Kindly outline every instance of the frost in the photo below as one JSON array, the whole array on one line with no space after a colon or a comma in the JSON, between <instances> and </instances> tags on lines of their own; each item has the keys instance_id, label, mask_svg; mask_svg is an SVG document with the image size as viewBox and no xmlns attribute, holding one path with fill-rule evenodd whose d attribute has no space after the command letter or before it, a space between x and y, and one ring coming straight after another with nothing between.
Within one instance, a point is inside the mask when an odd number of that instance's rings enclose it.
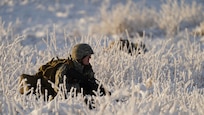
<instances>
[{"instance_id":1,"label":"frost","mask_svg":"<svg viewBox=\"0 0 204 115\"><path fill-rule=\"evenodd\" d=\"M182 114L203 114L204 102L203 90L204 86L204 51L203 24L203 2L196 0L193 2L189 0L183 1L169 0L165 2L155 1L143 1L137 0L126 2L126 0L108 0L104 1L96 0L36 0L1 0L0 5L0 90L0 114L45 114L54 115L58 114L91 115L99 114L112 115L112 114L121 115L126 114L131 115L136 114L140 115L153 114L169 114L173 115ZM61 97L62 92L55 98L51 101L44 101L40 94L36 95L22 95L18 93L19 88L18 83L19 76L24 73L29 74L35 74L40 66L57 56L61 58L67 58L73 45L80 42L84 42L89 44L93 47L94 51L91 61L96 76L112 94L111 96L98 97L94 97L96 104L96 109L90 111L85 104L81 95L73 98L71 96L66 99ZM148 50L146 53L139 55L130 55L115 49L108 48L108 44L122 38L135 42L141 42L145 44Z\"/></svg>"}]
</instances>

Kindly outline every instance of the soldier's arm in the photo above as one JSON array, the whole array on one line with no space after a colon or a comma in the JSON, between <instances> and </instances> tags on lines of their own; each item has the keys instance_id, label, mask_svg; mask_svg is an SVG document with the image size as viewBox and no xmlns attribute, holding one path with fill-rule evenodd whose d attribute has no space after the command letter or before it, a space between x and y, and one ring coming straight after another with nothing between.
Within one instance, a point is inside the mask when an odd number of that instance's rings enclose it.
<instances>
[{"instance_id":1,"label":"soldier's arm","mask_svg":"<svg viewBox=\"0 0 204 115\"><path fill-rule=\"evenodd\" d=\"M106 95L107 92L103 86L104 85L100 85L100 88L99 85L97 82L99 82L95 77L91 78L90 79L85 76L77 71L73 68L70 69L66 72L68 72L68 76L72 76L73 80L78 82L81 88L83 88L83 93L86 94L91 95L95 95L95 92L94 94L93 90L96 91L97 91L99 87L100 90L100 96L105 95ZM110 92L107 93L110 95Z\"/></svg>"},{"instance_id":2,"label":"soldier's arm","mask_svg":"<svg viewBox=\"0 0 204 115\"><path fill-rule=\"evenodd\" d=\"M93 85L94 83L97 89L98 87L100 90L100 96L107 95L105 94L111 95L111 92L107 91L102 84L100 84L100 88L98 83L100 83L99 80L98 80L95 78L92 79L93 83Z\"/></svg>"}]
</instances>

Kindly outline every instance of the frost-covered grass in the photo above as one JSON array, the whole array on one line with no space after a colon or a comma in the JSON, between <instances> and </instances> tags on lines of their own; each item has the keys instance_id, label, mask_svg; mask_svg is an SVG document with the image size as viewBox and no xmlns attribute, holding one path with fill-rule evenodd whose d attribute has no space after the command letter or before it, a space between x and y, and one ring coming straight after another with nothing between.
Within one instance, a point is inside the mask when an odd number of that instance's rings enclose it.
<instances>
[{"instance_id":1,"label":"frost-covered grass","mask_svg":"<svg viewBox=\"0 0 204 115\"><path fill-rule=\"evenodd\" d=\"M200 25L196 27L193 31L194 34L203 36L204 34L204 21L200 23Z\"/></svg>"},{"instance_id":2,"label":"frost-covered grass","mask_svg":"<svg viewBox=\"0 0 204 115\"><path fill-rule=\"evenodd\" d=\"M203 94L204 80L204 56L203 49L204 47L203 36L193 36L191 29L197 27L196 30L203 30L203 7L198 3L194 2L193 4L182 1L177 3L175 0L169 0L161 4L160 8L148 7L142 7L145 3L136 3L132 1L124 4L122 3L111 6L108 1L99 7L101 15L97 18L93 16L89 18L95 18L94 22L89 22L87 17L80 20L88 25L83 28L87 28L87 33L92 32L96 34L92 35L81 34L80 36L74 36L68 28L60 32L60 25L57 25L52 28L47 28L45 33L42 23L39 27L39 31L42 29L43 36L39 38L35 31L33 36L28 36L27 33L21 34L21 32L17 33L15 22L5 23L6 20L0 20L0 114L47 114L51 115L58 114L88 114L93 115L97 114L106 115L110 115L114 114L121 115L127 114L128 115L144 115L151 114L155 115L162 114L171 114L175 115L180 114L196 114L200 115L204 113L204 98ZM47 102L40 98L36 99L35 95L28 96L19 94L18 78L22 73L31 74L35 74L40 66L55 57L66 58L69 54L72 46L80 42L85 42L90 44L93 48L95 53L91 59L91 63L95 72L96 78L100 80L108 90L112 92L112 96L99 97L95 97L96 103L96 109L90 111L83 101L83 97L79 96L74 98L63 99L61 91L54 100ZM142 41L146 45L148 52L144 54L131 56L124 52L107 48L110 42L121 37L120 34L125 32L125 37L133 41ZM152 36L134 36L130 38L129 35L136 35L140 30L152 34ZM4 0L1 4L15 6L16 2L9 1ZM86 2L95 4L99 1L86 1ZM78 20L72 24L78 26L82 23L77 23ZM32 5L26 0L22 3ZM59 33L63 33L63 35L58 36ZM30 26L29 30L34 29ZM81 28L77 28L79 32ZM168 37L165 35L172 35Z\"/></svg>"},{"instance_id":3,"label":"frost-covered grass","mask_svg":"<svg viewBox=\"0 0 204 115\"><path fill-rule=\"evenodd\" d=\"M160 6L162 8L158 8L153 6L149 7L145 7L146 3L150 2L149 1L143 2L136 2L130 1L125 4L123 3L114 4L112 7L109 2L106 2L100 6L100 16L101 21L96 23L91 29L92 34L93 33L112 34L119 34L123 33L127 31L132 34L132 33L145 31L153 35L163 31L165 35L174 35L181 31L182 31L186 28L195 28L195 25L198 25L204 18L203 7L199 4L194 1L189 2L189 3L184 0L176 1L178 0L166 0L168 1L163 1Z\"/></svg>"},{"instance_id":4,"label":"frost-covered grass","mask_svg":"<svg viewBox=\"0 0 204 115\"><path fill-rule=\"evenodd\" d=\"M148 38L142 38L148 43L153 43L149 47L148 53L137 56L131 56L123 52L112 49L104 50L110 40L105 36L85 36L77 42L85 42L93 46L95 53L92 58L91 62L97 78L102 81L105 87L112 92L112 96L100 97L96 97L97 107L95 110L89 110L83 102L81 96L74 98L69 98L65 100L59 95L53 100L50 102L45 102L41 99L36 100L34 95L27 96L18 94L18 78L22 73L33 74L37 71L38 67L57 55L66 59L71 48L77 41L66 41L64 47L60 47L56 46L56 38L48 38L48 41L44 40L47 45L47 49L41 51L34 47L23 47L20 42L24 37L18 36L13 40L8 40L6 36L2 36L4 40L1 39L1 87L1 109L2 114L28 114L32 111L32 114L110 114L152 114L202 114L204 105L203 98L204 75L203 71L204 65L202 43L198 41L192 41L188 32L182 37L178 38L170 38L167 40L155 42ZM177 39L176 43L173 39ZM119 98L119 102L115 101Z\"/></svg>"}]
</instances>

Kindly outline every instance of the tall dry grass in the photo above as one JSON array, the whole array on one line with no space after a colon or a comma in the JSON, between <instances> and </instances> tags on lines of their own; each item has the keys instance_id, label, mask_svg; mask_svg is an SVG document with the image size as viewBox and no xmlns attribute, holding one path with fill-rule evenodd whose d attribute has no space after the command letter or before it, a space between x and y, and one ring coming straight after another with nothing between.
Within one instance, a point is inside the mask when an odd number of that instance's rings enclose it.
<instances>
[{"instance_id":1,"label":"tall dry grass","mask_svg":"<svg viewBox=\"0 0 204 115\"><path fill-rule=\"evenodd\" d=\"M104 51L104 47L108 44L109 38L105 36L86 36L75 41L74 39L67 40L67 44L71 44L67 50L67 45L63 48L56 45L55 36L50 39L44 40L47 45L47 50L41 51L32 46L24 47L20 43L23 39L23 37L18 37L12 41L6 40L1 46L1 88L2 96L1 101L2 113L15 114L28 114L32 111L32 114L120 114L183 114L202 114L204 110L200 109L204 106L203 97L203 85L204 87L203 78L203 54L201 44L197 41L191 41L191 37L189 33L185 33L183 37L179 38L172 38L168 40L153 41L147 37L146 41L152 43L151 49L147 54L136 56L131 56L124 52L114 50ZM30 95L28 96L19 94L18 89L19 88L17 83L19 75L23 73L34 74L40 65L44 63L56 55L63 57L69 56L67 52L71 46L79 42L85 42L90 44L93 48L95 52L91 60L92 65L98 79L101 80L105 87L112 92L112 96L100 97L95 97L97 109L95 110L89 110L83 102L83 98L81 96L73 98L69 97L66 101L62 96L63 92L59 92L59 94L53 101L49 102L43 101L42 97L38 98L34 95ZM173 39L179 39L176 43Z\"/></svg>"},{"instance_id":2,"label":"tall dry grass","mask_svg":"<svg viewBox=\"0 0 204 115\"><path fill-rule=\"evenodd\" d=\"M135 3L137 2L128 1L126 4L118 3L111 6L109 2L105 2L100 8L100 21L93 25L90 29L91 33L97 33L104 34L108 35L125 33L125 31L128 31L130 35L131 34L139 33L145 31L153 35L158 33L165 32L165 35L175 35L179 32L185 30L185 28L195 28L195 25L197 25L202 21L204 20L204 16L203 9L202 5L199 4L193 1L190 3L185 2L185 0L178 1L176 0L166 0L168 1L163 1L161 5L158 7L162 7L161 8L149 7L145 6L144 2L140 3L142 2Z\"/></svg>"},{"instance_id":3,"label":"tall dry grass","mask_svg":"<svg viewBox=\"0 0 204 115\"><path fill-rule=\"evenodd\" d=\"M119 115L128 114L137 114L141 115L152 114L203 114L204 101L203 91L204 83L203 81L204 77L203 42L201 42L187 31L180 36L173 37L155 40L146 36L142 38L148 46L150 50L145 54L137 56L131 56L124 52L112 49L108 50L103 50L112 39L108 36L92 35L79 38L75 38L64 36L64 41L60 41L65 44L58 45L55 31L47 33L47 37L42 39L42 41L47 48L43 50L38 49L35 45L22 46L22 42L25 36L13 35L11 26L5 26L1 20L0 25L1 32L0 37L0 98L0 109L1 114L83 114L103 114L110 115L115 114ZM34 95L28 95L28 96L19 94L18 78L22 73L35 74L39 66L47 62L53 57L58 56L64 58L68 56L72 46L80 42L90 43L96 53L92 57L91 61L97 79L101 80L105 87L112 92L112 96L99 97L95 97L97 109L93 110L89 110L83 101L83 97L80 96L72 98L64 99L61 91L55 99L50 102L43 101L42 97L39 98ZM152 25L144 22L143 28L147 28L156 26L154 21ZM116 34L119 32L115 27L110 30L106 33ZM104 33L106 32L105 28L101 28ZM167 34L171 29L166 28ZM138 36L133 39L141 39ZM113 15L107 15L111 17Z\"/></svg>"}]
</instances>

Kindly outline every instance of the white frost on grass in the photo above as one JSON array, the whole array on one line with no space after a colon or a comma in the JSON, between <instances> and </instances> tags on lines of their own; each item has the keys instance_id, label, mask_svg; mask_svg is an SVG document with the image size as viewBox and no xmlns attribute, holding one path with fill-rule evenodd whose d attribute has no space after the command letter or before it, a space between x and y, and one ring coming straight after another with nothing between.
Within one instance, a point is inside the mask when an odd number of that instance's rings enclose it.
<instances>
[{"instance_id":1,"label":"white frost on grass","mask_svg":"<svg viewBox=\"0 0 204 115\"><path fill-rule=\"evenodd\" d=\"M96 31L96 35L85 35L91 31L92 26L98 22L99 27L108 26L101 30L109 30L112 24L118 25L117 16L132 27L138 23L130 21L124 21L122 16L116 14L121 14L128 15L127 20L132 19L129 15L127 11L132 11L124 1L110 1L110 7L111 11L107 9L102 13L108 14L106 20L117 19L110 24L102 25L105 21L100 19L97 14L99 10L103 8L100 1L77 1L73 0L68 2L66 0L49 2L45 1L35 0L28 1L14 0L2 0L0 3L1 7L0 14L1 18L0 25L0 88L0 114L71 114L91 114L89 115L102 114L111 115L136 114L140 115L153 114L203 114L204 102L203 90L204 84L204 55L203 50L204 46L203 37L199 36L195 36L191 34L191 28L197 27L197 23L202 20L202 15L195 19L202 8L199 4L203 2L190 5L191 1L178 4L174 1L165 3L162 10L160 8L161 2L147 1L142 8L137 13L143 16L135 19L140 21L145 32L152 32L153 36L140 36L126 37L132 41L140 40L147 45L148 52L144 54L135 56L131 56L124 52L113 50L104 50L112 40L116 40L122 36L116 32L118 28L113 28L106 33L114 33L115 38L111 35L99 35L100 31ZM72 46L80 42L89 43L93 48L95 53L92 57L91 62L97 78L102 82L106 88L112 92L112 96L99 97L95 97L96 103L96 109L90 111L83 101L82 97L63 99L60 95L62 92L53 100L49 102L43 101L42 97L37 99L35 95L19 95L18 77L23 73L30 74L35 74L40 66L54 57L58 56L65 59L69 54ZM151 4L156 4L156 10L162 11L155 16L161 20L153 20L156 21L167 22L161 27L164 27L164 31L157 27L159 23L148 24L148 18L144 20L147 16L149 9L145 6L152 7ZM168 28L168 24L174 26L175 23L182 26L175 34L169 37L165 36L165 33L171 33L172 28ZM171 8L176 10L171 18L179 15L179 24L176 20L166 21L167 17L161 12L172 13ZM65 13L64 17L55 16L57 12ZM180 16L181 12L189 12L191 13ZM187 30L181 28L190 26L189 25L193 26ZM111 8L113 5L121 7ZM126 8L125 12L120 8ZM136 35L136 31L131 32ZM154 9L151 13L155 14ZM184 25L180 18L184 21Z\"/></svg>"},{"instance_id":2,"label":"white frost on grass","mask_svg":"<svg viewBox=\"0 0 204 115\"><path fill-rule=\"evenodd\" d=\"M98 37L88 36L78 42L84 42L89 43L93 46L95 52L91 62L97 78L102 81L105 87L112 92L112 96L100 97L96 97L97 107L95 110L89 110L83 102L82 97L72 98L70 97L65 100L59 96L50 102L45 102L41 99L36 100L34 95L27 96L18 94L17 78L22 73L34 74L40 65L55 56L52 52L52 49L57 51L62 50L68 51L63 46L62 49L58 49L58 47L50 46L46 49L45 53L36 49L27 49L20 46L19 40L4 45L1 50L2 54L1 60L5 60L2 63L3 69L2 67L1 80L3 93L2 102L3 113L23 113L27 114L31 112L31 114L108 114L135 114L133 113L144 114L201 114L204 104L201 100L203 99L203 85L204 87L203 78L203 52L198 42L190 42L190 39L184 37L175 43L170 42L173 40L165 41L153 41L149 39L148 41L154 44L149 51L145 54L137 56L130 56L124 52L116 51L111 51L104 53L103 50L104 46L97 43L101 43L106 40L106 37ZM63 54L54 52L61 55L61 57L66 57L68 53ZM22 52L25 52L23 54L16 56L15 55ZM72 41L70 47L74 45ZM153 47L155 45L160 48ZM7 50L8 47L11 51Z\"/></svg>"}]
</instances>

